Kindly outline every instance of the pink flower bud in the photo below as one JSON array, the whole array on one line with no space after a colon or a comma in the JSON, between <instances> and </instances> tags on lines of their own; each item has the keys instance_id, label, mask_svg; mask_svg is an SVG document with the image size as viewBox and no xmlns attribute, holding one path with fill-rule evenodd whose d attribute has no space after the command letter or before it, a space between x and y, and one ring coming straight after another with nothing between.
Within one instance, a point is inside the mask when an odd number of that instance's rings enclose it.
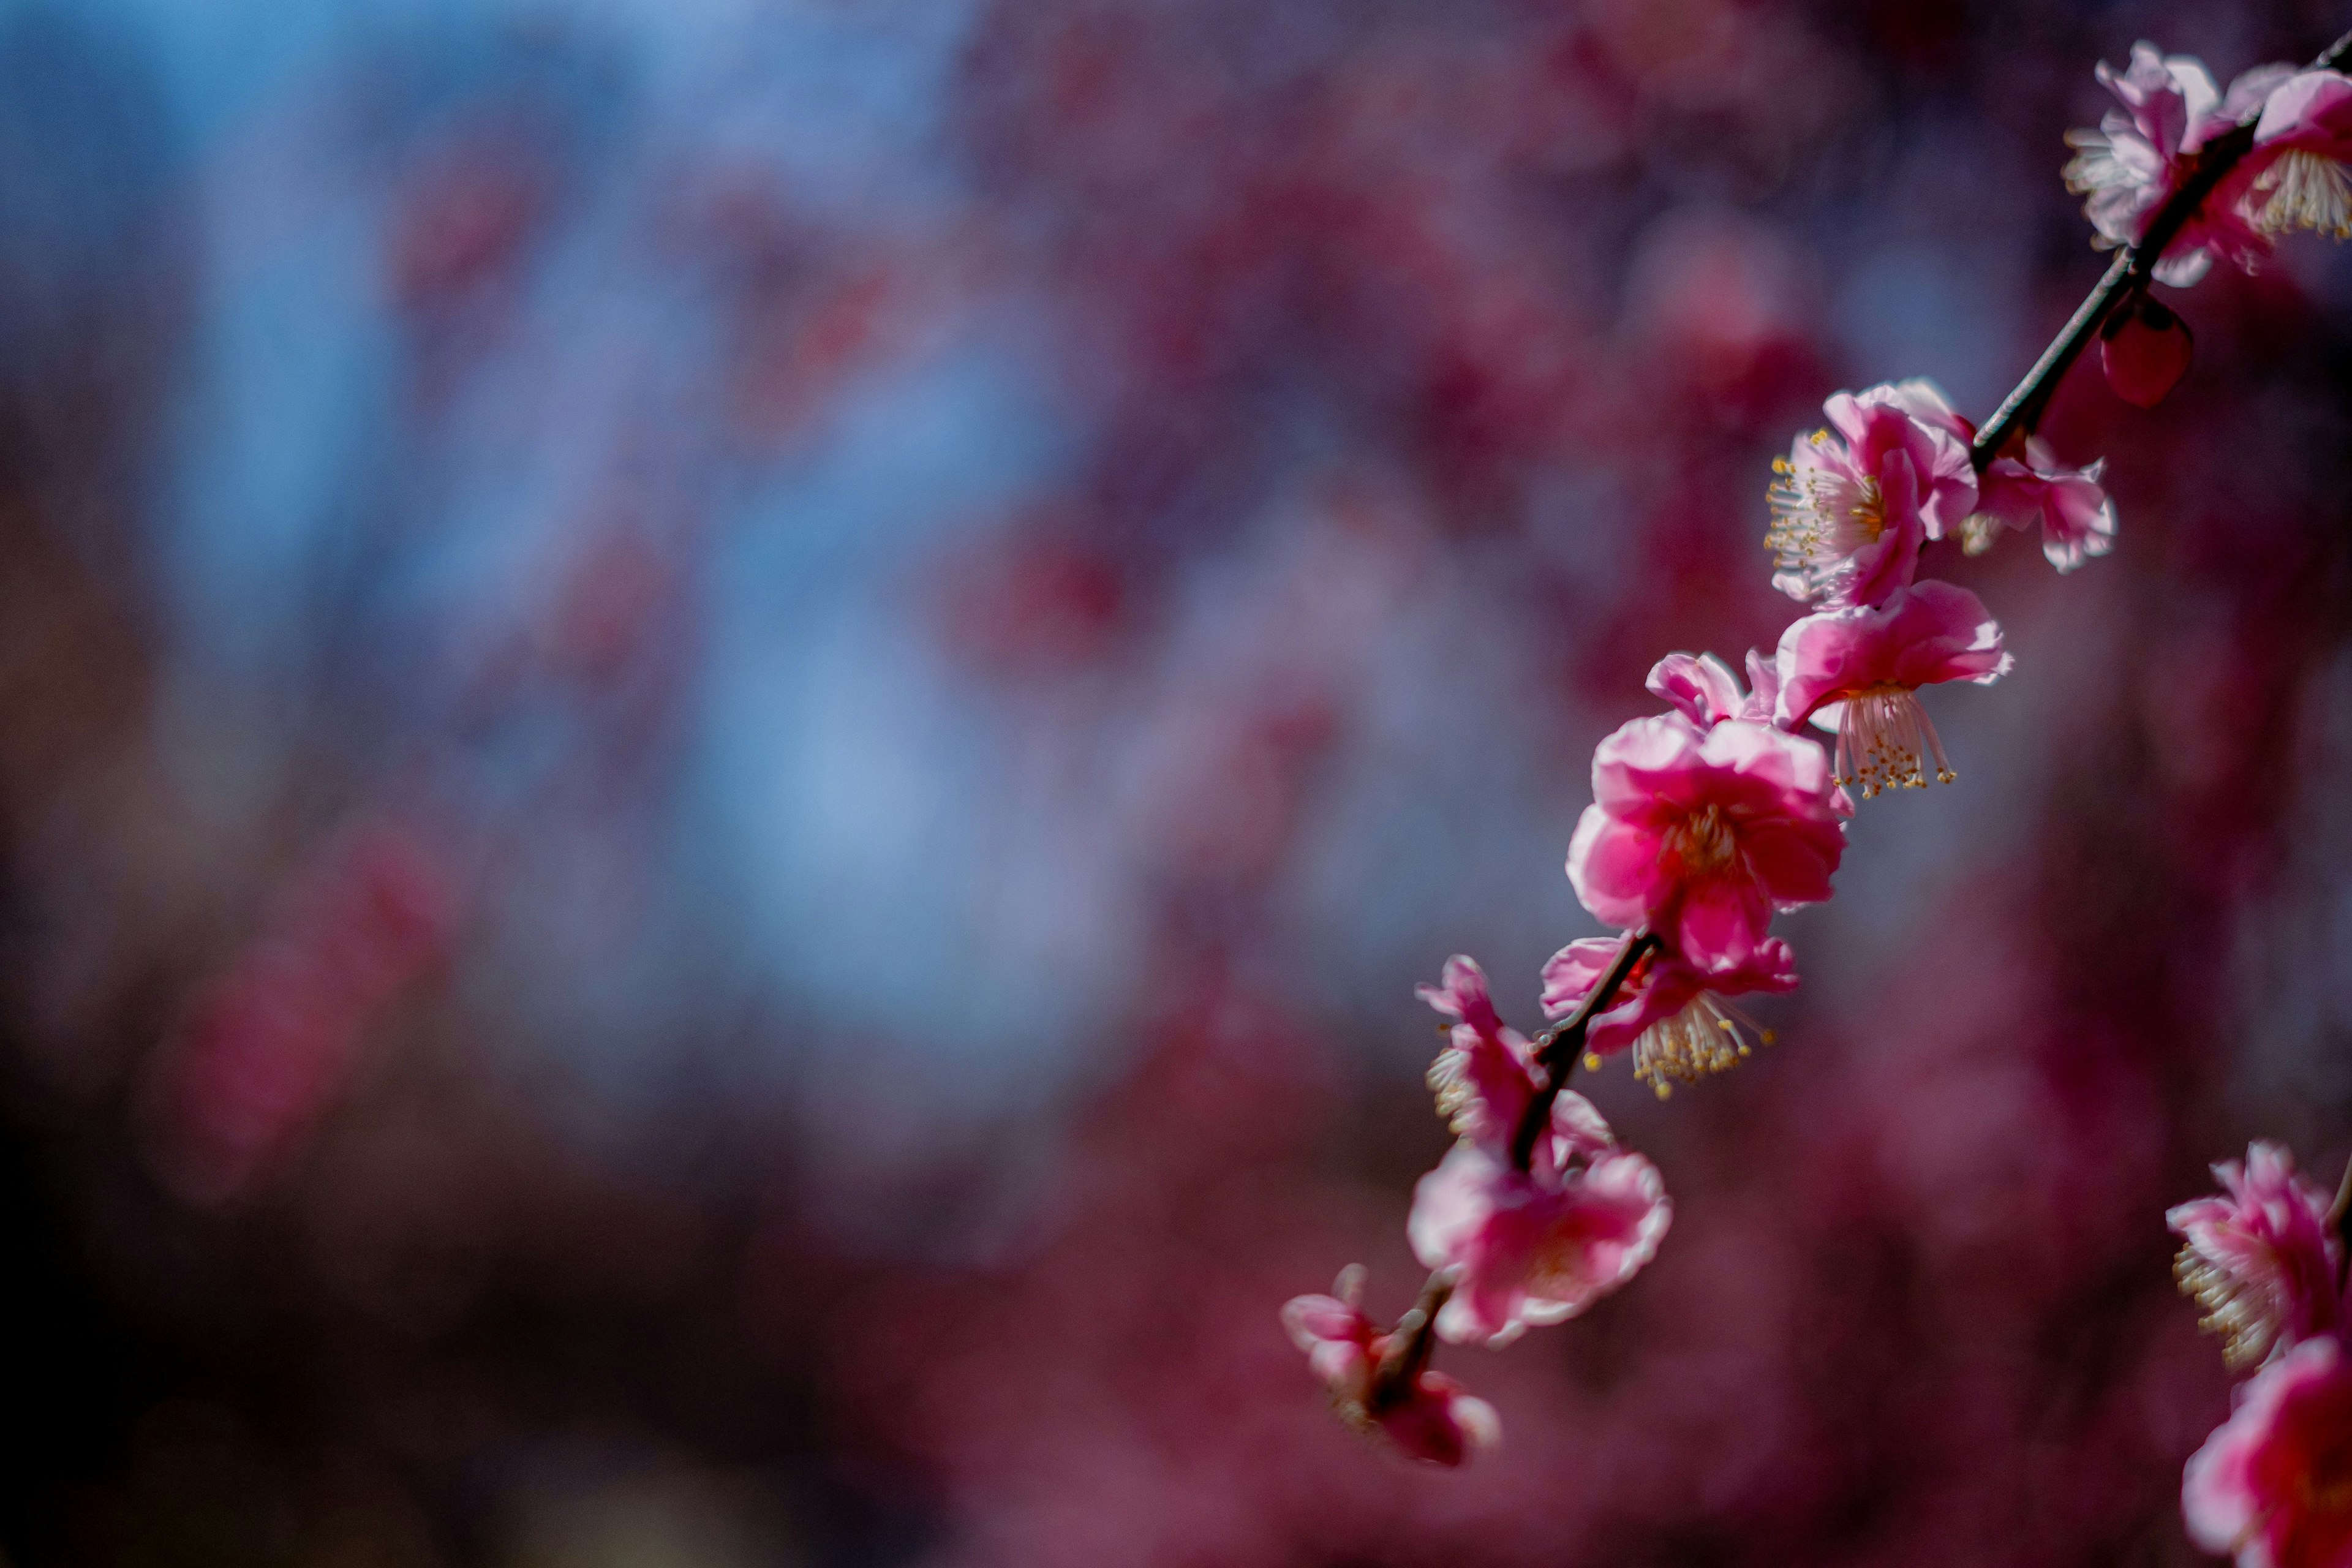
<instances>
[{"instance_id":1,"label":"pink flower bud","mask_svg":"<svg viewBox=\"0 0 2352 1568\"><path fill-rule=\"evenodd\" d=\"M2186 373L2190 362L2194 339L2185 322L2166 306L2144 295L2113 312L2101 329L2101 359L2107 381L2118 396L2138 407L2150 408L2161 401Z\"/></svg>"}]
</instances>

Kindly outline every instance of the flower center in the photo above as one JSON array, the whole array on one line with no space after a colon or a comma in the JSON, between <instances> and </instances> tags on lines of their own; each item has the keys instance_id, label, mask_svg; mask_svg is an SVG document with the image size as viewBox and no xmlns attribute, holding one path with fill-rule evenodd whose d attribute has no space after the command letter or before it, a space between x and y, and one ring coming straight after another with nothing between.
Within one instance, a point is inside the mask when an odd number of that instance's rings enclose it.
<instances>
[{"instance_id":1,"label":"flower center","mask_svg":"<svg viewBox=\"0 0 2352 1568\"><path fill-rule=\"evenodd\" d=\"M1825 465L1809 463L1801 468L1786 458L1776 458L1767 497L1771 521L1764 542L1776 558L1776 569L1801 576L1818 589L1855 552L1879 542L1887 527L1883 491L1874 478L1841 472ZM1816 431L1812 441L1817 447L1827 445L1828 432Z\"/></svg>"},{"instance_id":2,"label":"flower center","mask_svg":"<svg viewBox=\"0 0 2352 1568\"><path fill-rule=\"evenodd\" d=\"M1728 1069L1751 1053L1750 1038L1770 1046L1776 1037L1738 1009L1712 994L1704 994L1673 1017L1654 1026L1637 1039L1633 1051L1635 1079L1649 1083L1661 1100L1670 1096L1673 1082L1695 1083L1704 1077Z\"/></svg>"},{"instance_id":3,"label":"flower center","mask_svg":"<svg viewBox=\"0 0 2352 1568\"><path fill-rule=\"evenodd\" d=\"M1717 874L1733 866L1738 860L1738 843L1733 829L1717 806L1709 804L1665 832L1660 858L1687 879Z\"/></svg>"},{"instance_id":4,"label":"flower center","mask_svg":"<svg viewBox=\"0 0 2352 1568\"><path fill-rule=\"evenodd\" d=\"M2342 163L2300 149L2286 153L2255 180L2254 189L2270 195L2255 215L2255 226L2269 236L2293 228L2310 229L2341 240L2352 237L2352 180Z\"/></svg>"},{"instance_id":5,"label":"flower center","mask_svg":"<svg viewBox=\"0 0 2352 1568\"><path fill-rule=\"evenodd\" d=\"M1935 780L1949 784L1955 777L1932 725L1913 690L1893 683L1881 683L1847 694L1843 702L1836 752L1836 782L1843 786L1859 784L1866 799L1894 787L1924 787L1928 781L1927 764L1932 759Z\"/></svg>"}]
</instances>

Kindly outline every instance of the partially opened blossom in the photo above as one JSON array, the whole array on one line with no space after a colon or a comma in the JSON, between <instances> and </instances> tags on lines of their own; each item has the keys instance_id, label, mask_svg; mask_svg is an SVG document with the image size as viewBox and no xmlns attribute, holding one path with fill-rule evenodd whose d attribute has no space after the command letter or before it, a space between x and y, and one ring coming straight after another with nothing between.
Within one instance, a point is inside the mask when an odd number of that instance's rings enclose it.
<instances>
[{"instance_id":1,"label":"partially opened blossom","mask_svg":"<svg viewBox=\"0 0 2352 1568\"><path fill-rule=\"evenodd\" d=\"M1776 460L1768 499L1772 519L1764 542L1775 558L1774 585L1800 601L1836 605L1879 603L1913 579L1921 543L1957 528L1973 508L1977 487L1966 437L1957 434L1958 417L1932 384L1916 380L1832 396L1823 407L1830 426L1798 438L1789 458Z\"/></svg>"},{"instance_id":2,"label":"partially opened blossom","mask_svg":"<svg viewBox=\"0 0 2352 1568\"><path fill-rule=\"evenodd\" d=\"M2138 243L2158 210L2195 173L2196 156L2210 140L2260 113L2270 92L2295 73L2293 66L2275 64L2253 68L2235 79L2225 95L2202 63L2190 56L2164 56L2153 44L2136 43L2129 66L2119 73L2101 61L2096 75L2121 105L2106 112L2098 130L2077 129L2066 134L2075 154L2063 172L2068 189L2087 197L2085 210L2103 249ZM2242 160L2218 184L2168 246L2153 272L2158 281L2182 288L2200 280L2218 257L2252 271L2269 252L2269 241L2244 212L2246 197L2259 169Z\"/></svg>"},{"instance_id":3,"label":"partially opened blossom","mask_svg":"<svg viewBox=\"0 0 2352 1568\"><path fill-rule=\"evenodd\" d=\"M1713 653L1694 656L1677 652L1662 658L1648 674L1646 689L1662 698L1703 731L1731 718L1769 723L1777 693L1777 668L1751 648L1746 658L1750 687L1743 691L1738 677Z\"/></svg>"},{"instance_id":4,"label":"partially opened blossom","mask_svg":"<svg viewBox=\"0 0 2352 1568\"><path fill-rule=\"evenodd\" d=\"M1521 1170L1496 1145L1464 1139L1417 1185L1407 1233L1414 1252L1425 1267L1455 1270L1455 1289L1436 1317L1437 1333L1448 1342L1500 1346L1529 1327L1564 1321L1626 1282L1654 1257L1671 1220L1671 1205L1656 1168L1641 1154L1609 1148L1594 1152L1584 1164L1564 1170L1556 1155L1538 1155L1534 1171ZM1588 1102L1573 1114L1580 1124L1591 1110Z\"/></svg>"},{"instance_id":5,"label":"partially opened blossom","mask_svg":"<svg viewBox=\"0 0 2352 1568\"><path fill-rule=\"evenodd\" d=\"M1636 1079L1649 1083L1662 1099L1670 1094L1672 1082L1691 1082L1734 1066L1751 1053L1750 1040L1769 1044L1774 1037L1727 1000L1734 995L1792 991L1798 982L1792 955L1785 941L1767 939L1738 964L1715 971L1698 970L1672 949L1654 949L1635 965L1612 1005L1591 1019L1584 1042L1590 1065L1631 1049ZM1613 963L1620 943L1604 939L1582 939L1564 946L1544 967L1543 1007L1553 1016L1565 1016L1581 1004Z\"/></svg>"},{"instance_id":6,"label":"partially opened blossom","mask_svg":"<svg viewBox=\"0 0 2352 1568\"><path fill-rule=\"evenodd\" d=\"M1426 1080L1436 1098L1439 1111L1458 1136L1495 1140L1510 1139L1536 1089L1531 1047L1526 1037L1504 1025L1493 1006L1483 971L1473 959L1458 954L1447 960L1440 984L1418 986L1416 994L1442 1015L1456 1020L1448 1032L1448 1044L1429 1068Z\"/></svg>"},{"instance_id":7,"label":"partially opened blossom","mask_svg":"<svg viewBox=\"0 0 2352 1568\"><path fill-rule=\"evenodd\" d=\"M1948 783L1955 774L1916 693L1924 685L1962 679L1986 685L2008 671L2012 661L2003 648L2001 632L1975 595L1948 583L1931 580L1906 589L1884 605L1824 612L1802 618L1786 629L1779 647L1780 687L1776 721L1790 730L1836 703L1838 783L1860 785L1865 796L1896 786L1923 786L1930 775Z\"/></svg>"},{"instance_id":8,"label":"partially opened blossom","mask_svg":"<svg viewBox=\"0 0 2352 1568\"><path fill-rule=\"evenodd\" d=\"M1343 1421L1360 1432L1385 1438L1411 1458L1444 1466L1460 1466L1472 1453L1493 1447L1499 1439L1499 1421L1490 1404L1465 1393L1454 1380L1420 1366L1390 1385L1376 1386L1375 1372L1391 1348L1391 1336L1360 1310L1364 1270L1352 1265L1339 1275L1333 1295L1303 1295L1286 1303L1281 1318L1295 1344L1307 1354L1310 1368L1323 1383Z\"/></svg>"},{"instance_id":9,"label":"partially opened blossom","mask_svg":"<svg viewBox=\"0 0 2352 1568\"><path fill-rule=\"evenodd\" d=\"M2330 1218L2331 1194L2295 1173L2292 1154L2276 1143L2260 1141L2251 1144L2245 1160L2219 1163L2212 1170L2225 1193L2177 1205L2167 1213L2168 1226L2185 1239L2174 1267L2177 1280L2205 1311L2202 1327L2223 1337L2225 1357L2233 1370L2259 1363L2277 1348L2337 1327L2341 1311L2336 1285L2343 1248Z\"/></svg>"},{"instance_id":10,"label":"partially opened blossom","mask_svg":"<svg viewBox=\"0 0 2352 1568\"><path fill-rule=\"evenodd\" d=\"M2028 439L2023 458L2003 457L1988 465L1981 482L1979 510L1969 520L1963 536L1968 553L1980 553L2003 528L2021 530L2039 525L2044 555L2060 572L2072 571L2089 557L2106 554L2112 548L2116 523L2113 503L2100 482L2105 460L2077 469L2059 466L2041 441Z\"/></svg>"},{"instance_id":11,"label":"partially opened blossom","mask_svg":"<svg viewBox=\"0 0 2352 1568\"><path fill-rule=\"evenodd\" d=\"M2233 1555L2239 1568L2344 1568L2352 1563L2352 1363L2341 1340L2325 1335L2304 1342L2272 1362L2236 1391L2231 1415L2189 1461L2183 1478L2182 1508L2189 1537L2209 1552Z\"/></svg>"},{"instance_id":12,"label":"partially opened blossom","mask_svg":"<svg viewBox=\"0 0 2352 1568\"><path fill-rule=\"evenodd\" d=\"M2255 135L2255 172L2249 197L2251 221L2265 236L2294 228L2311 229L2341 240L2352 233L2352 78L2330 69L2300 72L2271 93L2263 105Z\"/></svg>"},{"instance_id":13,"label":"partially opened blossom","mask_svg":"<svg viewBox=\"0 0 2352 1568\"><path fill-rule=\"evenodd\" d=\"M1584 906L1604 922L1625 929L1646 927L1699 969L1717 970L1744 963L1761 942L1774 910L1824 900L1843 850L1845 803L1833 786L1827 758L1817 745L1758 723L1734 718L1703 730L1678 713L1632 721L1601 742L1593 761L1593 802L1583 813L1570 844L1567 870Z\"/></svg>"}]
</instances>

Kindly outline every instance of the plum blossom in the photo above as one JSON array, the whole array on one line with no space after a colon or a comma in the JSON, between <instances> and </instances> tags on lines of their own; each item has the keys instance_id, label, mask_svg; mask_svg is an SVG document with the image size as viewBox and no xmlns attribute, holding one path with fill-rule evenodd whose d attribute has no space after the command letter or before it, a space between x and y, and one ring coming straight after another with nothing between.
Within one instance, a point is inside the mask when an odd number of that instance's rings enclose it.
<instances>
[{"instance_id":1,"label":"plum blossom","mask_svg":"<svg viewBox=\"0 0 2352 1568\"><path fill-rule=\"evenodd\" d=\"M2332 69L2299 72L2266 98L2258 123L2252 161L2256 166L2248 199L2252 223L2265 237L2295 227L2313 230L2340 240L2352 237L2352 79Z\"/></svg>"},{"instance_id":2,"label":"plum blossom","mask_svg":"<svg viewBox=\"0 0 2352 1568\"><path fill-rule=\"evenodd\" d=\"M1915 380L1833 395L1823 406L1830 426L1798 438L1789 458L1776 459L1767 499L1772 519L1764 542L1775 558L1774 585L1801 602L1843 605L1878 604L1913 579L1921 543L1955 530L1975 507L1976 475L1958 416L1932 383Z\"/></svg>"},{"instance_id":3,"label":"plum blossom","mask_svg":"<svg viewBox=\"0 0 2352 1568\"><path fill-rule=\"evenodd\" d=\"M2089 557L2106 554L2113 547L2116 524L2114 506L2101 482L2105 459L2078 469L2060 466L2042 441L2028 439L2023 460L2003 456L1989 465L1982 478L1978 511L1969 518L1961 533L1965 551L1971 555L1988 550L2001 530L2040 526L2045 557L2061 572L2072 571Z\"/></svg>"},{"instance_id":4,"label":"plum blossom","mask_svg":"<svg viewBox=\"0 0 2352 1568\"><path fill-rule=\"evenodd\" d=\"M2168 1210L2167 1224L2185 1240L2176 1260L2175 1275L2182 1289L2206 1312L2200 1326L2223 1337L2225 1359L2233 1371L2260 1363L2274 1351L2337 1327L2341 1311L2336 1286L2344 1253L2330 1216L2331 1195L2295 1172L2292 1154L2279 1144L2259 1140L2250 1146L2245 1161L2217 1163L2212 1171L2227 1194L2195 1199Z\"/></svg>"},{"instance_id":5,"label":"plum blossom","mask_svg":"<svg viewBox=\"0 0 2352 1568\"><path fill-rule=\"evenodd\" d=\"M1745 963L1762 941L1774 910L1824 900L1843 847L1843 803L1821 748L1758 722L1731 718L1703 730L1677 712L1629 721L1600 743L1592 765L1593 797L1572 836L1566 868L1580 900L1598 919L1623 929L1646 927L1691 963L1718 971Z\"/></svg>"},{"instance_id":6,"label":"plum blossom","mask_svg":"<svg viewBox=\"0 0 2352 1568\"><path fill-rule=\"evenodd\" d=\"M1496 1446L1500 1422L1489 1403L1465 1393L1454 1380L1422 1367L1383 1387L1375 1387L1375 1372L1391 1349L1393 1335L1377 1326L1360 1308L1365 1270L1354 1264L1340 1273L1331 1295L1304 1295L1292 1300L1282 1309L1282 1321L1295 1344L1307 1354L1310 1369L1323 1382L1341 1419L1360 1432L1386 1438L1411 1458L1443 1466L1458 1466L1473 1454Z\"/></svg>"},{"instance_id":7,"label":"plum blossom","mask_svg":"<svg viewBox=\"0 0 2352 1568\"><path fill-rule=\"evenodd\" d=\"M1860 786L1866 797L1888 788L1926 785L1930 760L1935 779L1948 783L1955 776L1934 729L1915 693L1923 685L1958 679L1987 685L2007 672L2013 662L2002 647L2001 632L1975 595L1948 583L1931 580L1906 589L1882 606L1842 609L1805 616L1785 630L1779 647L1780 686L1775 721L1790 730L1836 703L1837 781Z\"/></svg>"},{"instance_id":8,"label":"plum blossom","mask_svg":"<svg viewBox=\"0 0 2352 1568\"><path fill-rule=\"evenodd\" d=\"M1751 1053L1750 1039L1769 1045L1775 1037L1727 999L1742 994L1790 992L1798 983L1792 955L1785 942L1768 938L1737 966L1711 972L1695 968L1672 950L1660 948L1645 955L1631 973L1614 1005L1591 1018L1586 1036L1587 1065L1597 1068L1604 1058L1631 1049L1636 1079L1649 1083L1661 1099L1669 1096L1673 1081L1688 1083L1730 1068ZM1581 939L1564 947L1544 967L1543 1007L1552 1016L1565 1016L1580 1005L1612 963L1620 944L1605 939Z\"/></svg>"},{"instance_id":9,"label":"plum blossom","mask_svg":"<svg viewBox=\"0 0 2352 1568\"><path fill-rule=\"evenodd\" d=\"M2338 1338L2325 1336L2305 1342L2273 1361L2235 1392L2231 1415L2189 1461L2183 1477L2182 1509L2189 1537L2207 1551L2234 1555L2238 1568L2342 1568L2352 1562L2352 1362Z\"/></svg>"},{"instance_id":10,"label":"plum blossom","mask_svg":"<svg viewBox=\"0 0 2352 1568\"><path fill-rule=\"evenodd\" d=\"M2152 43L2136 43L2129 66L2119 73L2102 61L2095 74L2123 106L2107 111L2098 128L2070 131L2065 139L2076 153L2063 173L2069 191L2086 196L2085 209L2102 249L2137 244L2166 201L2193 175L2200 150L2214 137L2256 116L2273 89L2295 73L2289 64L2264 65L2244 71L2223 94L2204 65L2193 57L2163 55ZM2191 286L2204 276L2218 257L2252 271L2268 253L2269 240L2242 210L2259 165L2242 160L2220 183L2172 240L2153 271L2158 281L2177 287Z\"/></svg>"},{"instance_id":11,"label":"plum blossom","mask_svg":"<svg viewBox=\"0 0 2352 1568\"><path fill-rule=\"evenodd\" d=\"M1438 1110L1457 1136L1491 1140L1510 1139L1536 1090L1532 1048L1526 1037L1503 1024L1493 1006L1484 973L1473 959L1458 954L1447 960L1440 984L1419 986L1415 994L1443 1016L1456 1020L1448 1032L1448 1044L1429 1068L1426 1079L1437 1101Z\"/></svg>"},{"instance_id":12,"label":"plum blossom","mask_svg":"<svg viewBox=\"0 0 2352 1568\"><path fill-rule=\"evenodd\" d=\"M1576 1168L1567 1168L1569 1148L1585 1139L1599 1115L1581 1097L1563 1091L1552 1134L1541 1140L1532 1171L1515 1167L1505 1150L1488 1142L1462 1139L1417 1186L1407 1234L1416 1256L1426 1267L1455 1270L1456 1287L1436 1317L1436 1332L1448 1342L1499 1347L1518 1337L1528 1327L1565 1321L1626 1282L1653 1258L1671 1220L1672 1205L1654 1164L1640 1154L1604 1145Z\"/></svg>"},{"instance_id":13,"label":"plum blossom","mask_svg":"<svg viewBox=\"0 0 2352 1568\"><path fill-rule=\"evenodd\" d=\"M1716 655L1672 653L1660 659L1648 675L1645 687L1704 731L1731 718L1769 724L1777 695L1777 668L1750 648L1746 659L1750 686L1743 691L1738 676Z\"/></svg>"}]
</instances>

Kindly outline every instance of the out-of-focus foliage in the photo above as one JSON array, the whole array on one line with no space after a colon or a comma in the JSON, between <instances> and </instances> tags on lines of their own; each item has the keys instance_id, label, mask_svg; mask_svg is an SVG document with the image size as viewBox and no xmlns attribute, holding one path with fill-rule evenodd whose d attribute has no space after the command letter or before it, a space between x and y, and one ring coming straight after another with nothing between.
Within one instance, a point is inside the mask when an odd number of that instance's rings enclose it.
<instances>
[{"instance_id":1,"label":"out-of-focus foliage","mask_svg":"<svg viewBox=\"0 0 2352 1568\"><path fill-rule=\"evenodd\" d=\"M1474 1362L1512 1441L1464 1475L1410 1474L1328 1420L1276 1311L1361 1257L1376 1313L1411 1299L1403 1195L1446 1144L1420 1079L1435 1043L1412 988L1469 950L1525 1026L1544 954L1591 931L1559 868L1591 752L1666 650L1769 647L1790 614L1758 546L1769 460L1832 388L1919 374L1981 419L2098 274L2059 138L2101 107L2091 67L2147 36L2217 68L2307 56L2352 20L2322 5L1291 0L23 0L0 7L0 1068L11 1295L30 1319L6 1363L0 1541L30 1564L1405 1564L2179 1563L2179 1467L2226 1409L2221 1357L2171 1289L2163 1211L2260 1131L2331 1178L2352 1142L2351 261L2316 244L2172 298L2197 330L2196 369L2148 414L2078 374L2044 431L2067 463L2105 454L2122 522L2116 552L2062 580L2024 543L1947 569L2001 616L2016 674L1927 697L1961 780L1858 817L1834 902L1786 921L1808 985L1769 1013L1780 1044L1662 1107L1620 1069L1582 1085L1675 1192L1674 1236L1641 1280L1574 1325Z\"/></svg>"}]
</instances>

